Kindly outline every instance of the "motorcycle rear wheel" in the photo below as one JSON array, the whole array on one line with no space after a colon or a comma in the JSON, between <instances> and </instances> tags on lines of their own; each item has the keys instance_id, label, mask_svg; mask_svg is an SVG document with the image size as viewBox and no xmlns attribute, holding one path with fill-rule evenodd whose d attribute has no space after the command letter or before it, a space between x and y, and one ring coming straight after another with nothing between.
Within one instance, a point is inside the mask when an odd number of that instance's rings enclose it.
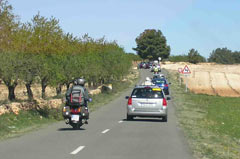
<instances>
[{"instance_id":1,"label":"motorcycle rear wheel","mask_svg":"<svg viewBox=\"0 0 240 159\"><path fill-rule=\"evenodd\" d=\"M83 125L82 121L77 122L79 123L72 123L71 126L72 126L74 130L79 130L82 125Z\"/></svg>"}]
</instances>

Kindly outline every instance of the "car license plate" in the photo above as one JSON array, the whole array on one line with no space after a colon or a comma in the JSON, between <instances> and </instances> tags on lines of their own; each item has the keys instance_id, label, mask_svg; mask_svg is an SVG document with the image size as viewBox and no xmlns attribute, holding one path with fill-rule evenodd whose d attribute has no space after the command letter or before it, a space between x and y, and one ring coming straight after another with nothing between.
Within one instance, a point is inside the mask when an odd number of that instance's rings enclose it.
<instances>
[{"instance_id":1,"label":"car license plate","mask_svg":"<svg viewBox=\"0 0 240 159\"><path fill-rule=\"evenodd\" d=\"M71 118L72 121L79 121L79 115L72 115Z\"/></svg>"},{"instance_id":2,"label":"car license plate","mask_svg":"<svg viewBox=\"0 0 240 159\"><path fill-rule=\"evenodd\" d=\"M155 107L157 105L154 103L141 103L141 107Z\"/></svg>"}]
</instances>

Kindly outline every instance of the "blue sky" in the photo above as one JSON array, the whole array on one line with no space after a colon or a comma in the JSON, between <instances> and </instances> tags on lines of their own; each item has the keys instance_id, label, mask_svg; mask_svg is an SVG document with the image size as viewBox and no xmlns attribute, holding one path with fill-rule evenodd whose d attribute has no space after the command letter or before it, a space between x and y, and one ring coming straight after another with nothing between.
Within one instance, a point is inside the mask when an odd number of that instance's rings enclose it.
<instances>
[{"instance_id":1,"label":"blue sky","mask_svg":"<svg viewBox=\"0 0 240 159\"><path fill-rule=\"evenodd\" d=\"M138 35L146 29L160 29L166 37L169 45L171 46L171 55L186 54L192 48L197 49L203 56L208 57L211 51L219 47L227 47L233 50L240 50L240 0L37 0L8 0L14 6L14 13L20 16L22 22L30 21L32 17L40 11L40 14L47 17L53 16L60 20L60 24L65 32L70 32L77 36L81 36L86 33L95 38L105 37L110 40L116 40L128 52L135 52L131 49L136 46L135 39Z\"/></svg>"}]
</instances>

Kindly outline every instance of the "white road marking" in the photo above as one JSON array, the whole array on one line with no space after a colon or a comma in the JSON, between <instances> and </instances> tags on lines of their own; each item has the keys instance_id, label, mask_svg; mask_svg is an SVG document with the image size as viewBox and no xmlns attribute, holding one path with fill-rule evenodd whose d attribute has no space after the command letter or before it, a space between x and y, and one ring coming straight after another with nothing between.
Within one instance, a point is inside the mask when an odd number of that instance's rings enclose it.
<instances>
[{"instance_id":1,"label":"white road marking","mask_svg":"<svg viewBox=\"0 0 240 159\"><path fill-rule=\"evenodd\" d=\"M79 152L85 148L85 146L81 146L77 148L77 149L70 153L70 154L75 155Z\"/></svg>"},{"instance_id":2,"label":"white road marking","mask_svg":"<svg viewBox=\"0 0 240 159\"><path fill-rule=\"evenodd\" d=\"M107 133L110 129L105 129L107 130L102 131L103 134Z\"/></svg>"},{"instance_id":3,"label":"white road marking","mask_svg":"<svg viewBox=\"0 0 240 159\"><path fill-rule=\"evenodd\" d=\"M123 121L122 120L117 123L122 123Z\"/></svg>"}]
</instances>

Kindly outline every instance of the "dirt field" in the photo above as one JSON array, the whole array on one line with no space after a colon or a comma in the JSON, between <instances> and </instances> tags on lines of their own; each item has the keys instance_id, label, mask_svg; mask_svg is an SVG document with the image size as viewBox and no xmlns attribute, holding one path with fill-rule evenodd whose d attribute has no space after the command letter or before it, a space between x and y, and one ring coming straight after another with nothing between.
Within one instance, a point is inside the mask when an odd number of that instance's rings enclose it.
<instances>
[{"instance_id":1,"label":"dirt field","mask_svg":"<svg viewBox=\"0 0 240 159\"><path fill-rule=\"evenodd\" d=\"M162 68L173 71L178 71L178 68L184 68L185 65L188 65L190 70L191 70L191 75L186 79L183 75L182 77L185 83L187 79L187 81L189 89L194 93L203 94L215 95L233 97L240 97L240 65L220 65L212 63L198 64L197 65L185 63L173 63L167 62L166 64L162 64Z\"/></svg>"}]
</instances>

